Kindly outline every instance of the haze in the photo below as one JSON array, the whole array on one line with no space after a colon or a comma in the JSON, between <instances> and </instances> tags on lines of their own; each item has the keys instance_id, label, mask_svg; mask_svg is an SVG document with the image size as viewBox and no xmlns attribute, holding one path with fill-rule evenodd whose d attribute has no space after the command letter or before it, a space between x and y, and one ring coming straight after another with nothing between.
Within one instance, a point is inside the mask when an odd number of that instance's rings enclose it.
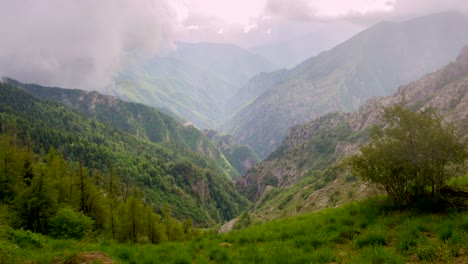
<instances>
[{"instance_id":1,"label":"haze","mask_svg":"<svg viewBox=\"0 0 468 264\"><path fill-rule=\"evenodd\" d=\"M235 1L219 0L141 0L135 1L113 0L82 0L78 1L50 0L39 1L31 0L10 1L0 0L0 33L2 37L0 44L0 74L28 82L40 83L44 85L86 89L98 89L109 84L128 58L136 53L151 57L164 50L174 48L174 41L197 42L214 42L233 43L258 53L283 45L294 42L304 42L302 48L283 49L285 57L295 57L290 61L272 61L280 67L290 67L295 63L330 48L369 26L383 20L402 20L426 14L454 10L467 13L468 7L465 0L333 0L323 1L301 0L239 0Z\"/></svg>"}]
</instances>

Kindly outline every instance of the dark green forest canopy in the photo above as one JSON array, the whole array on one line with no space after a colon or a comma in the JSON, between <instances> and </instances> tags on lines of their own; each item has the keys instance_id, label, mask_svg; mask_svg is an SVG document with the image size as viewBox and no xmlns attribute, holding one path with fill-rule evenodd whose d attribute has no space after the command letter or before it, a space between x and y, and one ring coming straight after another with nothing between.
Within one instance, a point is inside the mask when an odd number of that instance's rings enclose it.
<instances>
[{"instance_id":1,"label":"dark green forest canopy","mask_svg":"<svg viewBox=\"0 0 468 264\"><path fill-rule=\"evenodd\" d=\"M33 142L32 147L35 153L43 155L53 148L63 155L66 160L80 162L96 174L108 175L112 166L115 170L115 174L119 176L124 184L137 184L143 192L143 200L154 207L158 207L166 203L172 206L175 216L180 219L192 218L197 225L208 225L235 217L249 203L237 193L230 180L212 159L198 155L185 147L172 142L154 143L120 131L115 128L83 115L57 102L40 100L27 92L12 86L1 83L0 88L0 122L2 133L14 134L21 139ZM181 176L175 168L186 163L190 164ZM197 183L184 181L183 178L199 179Z\"/></svg>"}]
</instances>

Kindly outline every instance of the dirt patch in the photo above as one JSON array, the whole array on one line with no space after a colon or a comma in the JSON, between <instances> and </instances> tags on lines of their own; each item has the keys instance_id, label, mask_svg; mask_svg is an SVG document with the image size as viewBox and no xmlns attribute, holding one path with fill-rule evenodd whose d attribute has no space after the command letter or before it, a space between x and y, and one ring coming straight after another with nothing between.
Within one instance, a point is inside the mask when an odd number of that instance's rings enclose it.
<instances>
[{"instance_id":1,"label":"dirt patch","mask_svg":"<svg viewBox=\"0 0 468 264\"><path fill-rule=\"evenodd\" d=\"M53 263L56 264L99 264L113 264L114 262L110 257L102 252L96 251L94 252L88 252L80 253L76 255L70 259L65 261L62 261L58 259L54 259Z\"/></svg>"}]
</instances>

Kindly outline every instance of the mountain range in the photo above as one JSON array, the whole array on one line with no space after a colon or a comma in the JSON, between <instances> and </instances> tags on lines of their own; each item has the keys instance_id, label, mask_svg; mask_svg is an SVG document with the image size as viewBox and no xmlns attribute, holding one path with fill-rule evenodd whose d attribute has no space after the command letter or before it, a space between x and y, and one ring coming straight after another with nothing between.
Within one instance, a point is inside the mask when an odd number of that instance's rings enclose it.
<instances>
[{"instance_id":1,"label":"mountain range","mask_svg":"<svg viewBox=\"0 0 468 264\"><path fill-rule=\"evenodd\" d=\"M388 95L394 92L400 85L416 79L428 72L432 71L454 59L457 53L468 41L466 30L468 23L468 16L453 12L431 15L402 22L381 22L363 31L332 49L302 62L292 69L258 75L250 80L237 96L244 101L237 104L243 106L239 112L223 126L223 131L234 136L237 143L250 145L261 158L265 158L278 146L290 127L307 121L333 111L354 111L370 97Z\"/></svg>"},{"instance_id":2,"label":"mountain range","mask_svg":"<svg viewBox=\"0 0 468 264\"><path fill-rule=\"evenodd\" d=\"M192 126L182 124L170 116L155 109L140 104L124 102L114 97L102 95L96 92L44 87L31 84L24 84L11 80L0 81L0 132L13 134L17 138L31 145L35 153L43 155L54 149L69 162L82 164L88 168L98 186L105 183L109 174L113 174L119 178L125 192L130 192L136 185L141 191L140 198L155 209L167 204L171 206L176 217L180 219L192 219L197 225L206 226L233 218L247 206L248 202L235 190L232 179L239 176L238 172L232 167L218 148L198 130Z\"/></svg>"},{"instance_id":3,"label":"mountain range","mask_svg":"<svg viewBox=\"0 0 468 264\"><path fill-rule=\"evenodd\" d=\"M265 59L231 44L197 43L186 43L178 42L175 49L165 54L148 59L136 56L126 64L124 68L116 78L114 84L102 90L103 93L113 95L125 100L143 103L151 106L167 108L189 121L201 129L212 128L232 114L227 103L231 98L251 77L260 72L273 71L277 67Z\"/></svg>"},{"instance_id":4,"label":"mountain range","mask_svg":"<svg viewBox=\"0 0 468 264\"><path fill-rule=\"evenodd\" d=\"M368 142L370 138L369 134L372 127L381 125L382 109L399 103L415 112L429 107L436 109L439 114L456 126L460 138L467 138L468 131L468 45L459 54L455 61L436 71L426 75L420 79L400 87L394 95L385 97L375 97L370 99L356 111L351 113L337 112L330 113L312 120L303 124L292 127L280 146L264 161L247 172L245 176L237 181L237 188L252 201L256 203L254 209L256 213L270 219L275 217L294 214L298 212L315 210L337 205L366 197L371 193L375 194L369 186L341 168L338 163L342 158L357 152L359 148Z\"/></svg>"}]
</instances>

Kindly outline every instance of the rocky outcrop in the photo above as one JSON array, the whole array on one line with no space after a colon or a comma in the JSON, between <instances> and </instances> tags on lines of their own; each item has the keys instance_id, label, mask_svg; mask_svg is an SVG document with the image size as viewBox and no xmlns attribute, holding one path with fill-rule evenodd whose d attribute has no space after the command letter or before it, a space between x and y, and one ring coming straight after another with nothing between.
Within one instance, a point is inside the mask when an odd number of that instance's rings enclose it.
<instances>
[{"instance_id":1,"label":"rocky outcrop","mask_svg":"<svg viewBox=\"0 0 468 264\"><path fill-rule=\"evenodd\" d=\"M468 45L459 54L456 61L450 63L446 66L415 81L400 87L393 96L381 97L375 97L369 100L354 113L331 113L312 120L304 124L292 127L279 148L274 151L266 160L250 170L243 178L237 181L237 188L253 201L257 201L264 193L268 186L279 188L288 188L294 186L306 175L315 170L323 170L337 162L343 157L356 152L364 144L369 140L370 128L376 125L380 125L382 109L397 104L401 104L415 111L432 107L448 121L454 123L458 128L461 137L468 137Z\"/></svg>"},{"instance_id":2,"label":"rocky outcrop","mask_svg":"<svg viewBox=\"0 0 468 264\"><path fill-rule=\"evenodd\" d=\"M264 159L282 143L282 139L287 135L289 128L330 112L337 111L355 111L368 99L374 96L385 96L394 93L399 85L415 80L455 59L457 52L468 43L468 34L465 34L468 23L468 16L456 13L442 13L399 23L380 23L360 33L334 48L307 60L290 70L278 72L277 81L266 87L258 88L264 91L233 117L225 128L226 132L233 135L237 142L251 146ZM408 94L407 97L424 98L424 94ZM440 83L435 83L429 80L427 86L440 87ZM270 80L274 80L276 76L268 76ZM452 69L454 75L458 69ZM257 90L253 86L249 90ZM259 85L266 84L261 81Z\"/></svg>"}]
</instances>

